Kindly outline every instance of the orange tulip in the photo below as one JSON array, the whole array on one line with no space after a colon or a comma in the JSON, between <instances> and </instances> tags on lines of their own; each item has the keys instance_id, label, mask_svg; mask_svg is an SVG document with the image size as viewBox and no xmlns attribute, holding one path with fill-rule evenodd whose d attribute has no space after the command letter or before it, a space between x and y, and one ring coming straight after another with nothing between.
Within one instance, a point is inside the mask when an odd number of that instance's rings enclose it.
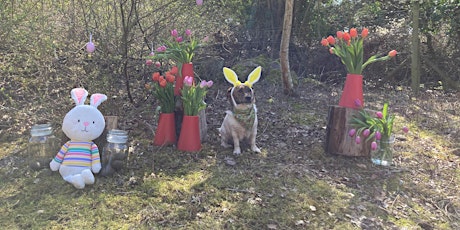
<instances>
[{"instance_id":1,"label":"orange tulip","mask_svg":"<svg viewBox=\"0 0 460 230\"><path fill-rule=\"evenodd\" d=\"M321 44L324 46L328 46L329 44L328 40L323 38L321 41Z\"/></svg>"},{"instance_id":2,"label":"orange tulip","mask_svg":"<svg viewBox=\"0 0 460 230\"><path fill-rule=\"evenodd\" d=\"M361 36L362 38L366 38L368 35L368 29L367 28L363 28L362 33L361 31Z\"/></svg>"},{"instance_id":3,"label":"orange tulip","mask_svg":"<svg viewBox=\"0 0 460 230\"><path fill-rule=\"evenodd\" d=\"M388 54L388 56L393 57L395 57L397 55L397 51L395 50L391 50Z\"/></svg>"},{"instance_id":4,"label":"orange tulip","mask_svg":"<svg viewBox=\"0 0 460 230\"><path fill-rule=\"evenodd\" d=\"M357 36L357 29L355 28L351 28L349 32L349 33L351 37L352 38L356 38Z\"/></svg>"},{"instance_id":5,"label":"orange tulip","mask_svg":"<svg viewBox=\"0 0 460 230\"><path fill-rule=\"evenodd\" d=\"M160 73L159 72L155 72L154 74L153 72L152 79L154 81L159 81Z\"/></svg>"},{"instance_id":6,"label":"orange tulip","mask_svg":"<svg viewBox=\"0 0 460 230\"><path fill-rule=\"evenodd\" d=\"M328 35L327 40L330 45L334 45L335 43L335 38L333 36L329 36Z\"/></svg>"}]
</instances>

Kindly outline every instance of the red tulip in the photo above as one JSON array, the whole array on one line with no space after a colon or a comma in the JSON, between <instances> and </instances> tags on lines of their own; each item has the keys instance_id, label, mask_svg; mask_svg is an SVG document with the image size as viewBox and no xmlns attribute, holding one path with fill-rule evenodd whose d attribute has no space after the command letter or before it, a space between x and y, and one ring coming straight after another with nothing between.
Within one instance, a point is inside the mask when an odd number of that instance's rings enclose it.
<instances>
[{"instance_id":1,"label":"red tulip","mask_svg":"<svg viewBox=\"0 0 460 230\"><path fill-rule=\"evenodd\" d=\"M167 81L163 78L161 78L159 82L160 87L165 88L167 84Z\"/></svg>"},{"instance_id":2,"label":"red tulip","mask_svg":"<svg viewBox=\"0 0 460 230\"><path fill-rule=\"evenodd\" d=\"M152 79L154 81L159 81L160 73L159 72L155 72L154 74L153 72Z\"/></svg>"},{"instance_id":3,"label":"red tulip","mask_svg":"<svg viewBox=\"0 0 460 230\"><path fill-rule=\"evenodd\" d=\"M175 76L169 72L167 72L166 77L166 81L170 83L173 83L175 80Z\"/></svg>"},{"instance_id":4,"label":"red tulip","mask_svg":"<svg viewBox=\"0 0 460 230\"><path fill-rule=\"evenodd\" d=\"M366 38L368 35L368 29L367 28L363 28L362 33L361 31L361 36L362 38Z\"/></svg>"},{"instance_id":5,"label":"red tulip","mask_svg":"<svg viewBox=\"0 0 460 230\"><path fill-rule=\"evenodd\" d=\"M350 42L351 37L349 33L348 32L344 32L343 37L344 40L348 42L349 40Z\"/></svg>"},{"instance_id":6,"label":"red tulip","mask_svg":"<svg viewBox=\"0 0 460 230\"><path fill-rule=\"evenodd\" d=\"M395 57L397 55L397 51L395 50L391 50L388 54L388 56L393 57Z\"/></svg>"},{"instance_id":7,"label":"red tulip","mask_svg":"<svg viewBox=\"0 0 460 230\"><path fill-rule=\"evenodd\" d=\"M356 38L357 36L357 29L355 28L351 28L349 33L351 37L352 38Z\"/></svg>"},{"instance_id":8,"label":"red tulip","mask_svg":"<svg viewBox=\"0 0 460 230\"><path fill-rule=\"evenodd\" d=\"M337 39L342 39L343 38L343 34L345 34L341 31L337 31L336 35Z\"/></svg>"},{"instance_id":9,"label":"red tulip","mask_svg":"<svg viewBox=\"0 0 460 230\"><path fill-rule=\"evenodd\" d=\"M178 74L178 67L177 66L173 66L170 71L171 73L171 74L175 75Z\"/></svg>"},{"instance_id":10,"label":"red tulip","mask_svg":"<svg viewBox=\"0 0 460 230\"><path fill-rule=\"evenodd\" d=\"M321 40L321 44L324 46L328 46L329 44L328 40L324 38Z\"/></svg>"},{"instance_id":11,"label":"red tulip","mask_svg":"<svg viewBox=\"0 0 460 230\"><path fill-rule=\"evenodd\" d=\"M333 36L329 36L328 35L327 40L330 45L334 45L335 44L335 40Z\"/></svg>"}]
</instances>

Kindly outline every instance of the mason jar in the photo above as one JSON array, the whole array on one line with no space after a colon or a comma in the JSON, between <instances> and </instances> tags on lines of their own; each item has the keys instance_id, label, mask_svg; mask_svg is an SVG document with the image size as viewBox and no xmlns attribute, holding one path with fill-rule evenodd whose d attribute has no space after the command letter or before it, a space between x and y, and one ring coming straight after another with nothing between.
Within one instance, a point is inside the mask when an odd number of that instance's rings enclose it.
<instances>
[{"instance_id":1,"label":"mason jar","mask_svg":"<svg viewBox=\"0 0 460 230\"><path fill-rule=\"evenodd\" d=\"M125 164L125 160L128 154L128 148L127 143L128 139L128 135L127 131L115 129L108 131L107 136L107 142L103 148L101 155L101 162L102 166L101 175L105 176L109 176L113 175L116 171L120 170Z\"/></svg>"},{"instance_id":2,"label":"mason jar","mask_svg":"<svg viewBox=\"0 0 460 230\"><path fill-rule=\"evenodd\" d=\"M27 148L27 159L29 167L35 170L46 168L57 153L59 152L61 143L59 139L53 135L53 129L51 124L37 124L32 126L30 133L31 136Z\"/></svg>"}]
</instances>

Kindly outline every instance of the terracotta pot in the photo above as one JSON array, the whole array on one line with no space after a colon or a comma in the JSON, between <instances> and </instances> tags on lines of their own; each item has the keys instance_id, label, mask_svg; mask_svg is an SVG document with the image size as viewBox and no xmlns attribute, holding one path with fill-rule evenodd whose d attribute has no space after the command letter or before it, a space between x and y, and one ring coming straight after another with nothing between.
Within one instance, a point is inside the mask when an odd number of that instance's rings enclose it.
<instances>
[{"instance_id":1,"label":"terracotta pot","mask_svg":"<svg viewBox=\"0 0 460 230\"><path fill-rule=\"evenodd\" d=\"M181 94L181 92L180 92L183 86L183 80L185 76L189 76L194 77L194 74L193 63L183 63L182 66L181 72L181 76L179 77L177 77L174 90L174 93L176 96Z\"/></svg>"},{"instance_id":2,"label":"terracotta pot","mask_svg":"<svg viewBox=\"0 0 460 230\"><path fill-rule=\"evenodd\" d=\"M154 145L159 146L167 145L171 145L176 143L176 137L175 118L175 114L173 113L161 113L159 119L157 129L155 133L154 141Z\"/></svg>"},{"instance_id":3,"label":"terracotta pot","mask_svg":"<svg viewBox=\"0 0 460 230\"><path fill-rule=\"evenodd\" d=\"M190 116L184 115L180 134L178 144L177 146L179 150L189 152L196 152L201 150L200 132L199 123L199 116Z\"/></svg>"},{"instance_id":4,"label":"terracotta pot","mask_svg":"<svg viewBox=\"0 0 460 230\"><path fill-rule=\"evenodd\" d=\"M339 106L350 108L359 109L360 107L364 107L363 92L363 76L358 74L347 74L345 83L343 91L340 99ZM361 102L361 106L358 106L355 102L357 98Z\"/></svg>"}]
</instances>

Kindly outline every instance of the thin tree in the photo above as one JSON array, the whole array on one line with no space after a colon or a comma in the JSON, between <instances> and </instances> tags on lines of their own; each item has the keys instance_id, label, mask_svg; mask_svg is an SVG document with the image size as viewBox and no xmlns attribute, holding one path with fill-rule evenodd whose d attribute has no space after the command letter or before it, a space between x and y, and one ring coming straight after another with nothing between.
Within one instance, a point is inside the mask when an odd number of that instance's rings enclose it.
<instances>
[{"instance_id":1,"label":"thin tree","mask_svg":"<svg viewBox=\"0 0 460 230\"><path fill-rule=\"evenodd\" d=\"M420 82L421 67L420 60L420 52L419 29L419 25L420 5L419 0L413 0L411 5L412 11L412 24L411 59L411 87L413 91L417 94L419 92Z\"/></svg>"},{"instance_id":2,"label":"thin tree","mask_svg":"<svg viewBox=\"0 0 460 230\"><path fill-rule=\"evenodd\" d=\"M292 26L293 10L294 0L286 0L285 7L284 21L283 26L281 42L280 47L280 59L282 76L282 80L284 89L284 93L288 95L295 95L293 87L292 77L290 73L289 58L289 51L290 37Z\"/></svg>"}]
</instances>

